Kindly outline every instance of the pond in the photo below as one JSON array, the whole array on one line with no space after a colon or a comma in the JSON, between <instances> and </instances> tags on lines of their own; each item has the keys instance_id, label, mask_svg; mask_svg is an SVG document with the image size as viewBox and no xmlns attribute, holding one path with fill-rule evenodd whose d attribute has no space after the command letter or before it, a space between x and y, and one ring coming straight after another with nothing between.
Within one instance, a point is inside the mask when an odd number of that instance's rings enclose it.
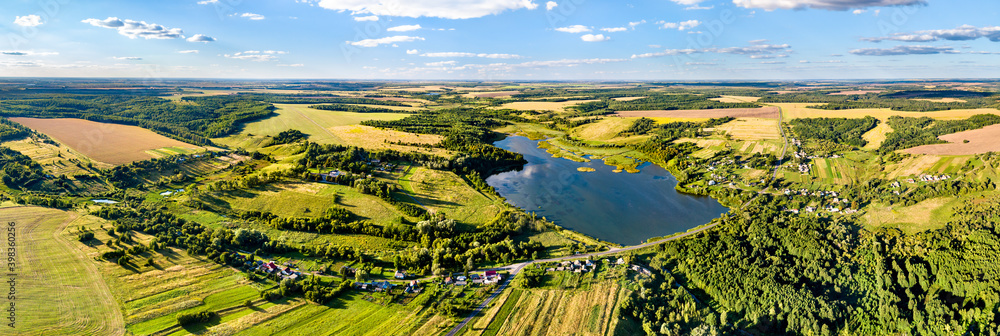
<instances>
[{"instance_id":1,"label":"pond","mask_svg":"<svg viewBox=\"0 0 1000 336\"><path fill-rule=\"evenodd\" d=\"M602 240L625 245L635 245L648 239L685 231L707 223L729 210L712 198L683 194L674 190L677 180L662 167L647 163L641 164L639 173L613 173L614 168L595 158L586 163L553 157L543 149L538 148L538 142L521 136L511 136L493 144L498 147L522 154L528 162L522 170L505 172L488 177L486 181L513 205L546 218L565 228L580 232ZM596 169L591 172L579 172L580 166Z\"/></svg>"}]
</instances>

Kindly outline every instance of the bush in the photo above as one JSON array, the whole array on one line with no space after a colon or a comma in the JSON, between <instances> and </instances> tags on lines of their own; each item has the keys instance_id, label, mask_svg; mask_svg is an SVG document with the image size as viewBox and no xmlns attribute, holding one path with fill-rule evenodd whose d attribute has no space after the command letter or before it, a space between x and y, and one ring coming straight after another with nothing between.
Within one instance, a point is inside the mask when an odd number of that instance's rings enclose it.
<instances>
[{"instance_id":1,"label":"bush","mask_svg":"<svg viewBox=\"0 0 1000 336\"><path fill-rule=\"evenodd\" d=\"M183 325L188 325L194 323L208 322L219 315L213 311L202 311L204 312L190 313L180 313L176 316L178 324Z\"/></svg>"},{"instance_id":2,"label":"bush","mask_svg":"<svg viewBox=\"0 0 1000 336\"><path fill-rule=\"evenodd\" d=\"M78 240L82 242L90 240L94 238L94 234L91 232L83 232L78 235Z\"/></svg>"}]
</instances>

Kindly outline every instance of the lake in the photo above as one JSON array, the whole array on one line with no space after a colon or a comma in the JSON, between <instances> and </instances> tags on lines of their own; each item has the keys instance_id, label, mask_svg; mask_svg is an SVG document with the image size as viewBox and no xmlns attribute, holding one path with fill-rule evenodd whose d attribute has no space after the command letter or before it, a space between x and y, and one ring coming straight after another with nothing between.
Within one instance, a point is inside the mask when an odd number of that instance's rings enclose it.
<instances>
[{"instance_id":1,"label":"lake","mask_svg":"<svg viewBox=\"0 0 1000 336\"><path fill-rule=\"evenodd\" d=\"M660 237L687 230L707 223L729 210L712 198L683 194L674 190L677 180L662 167L646 163L640 166L641 173L614 173L615 168L595 159L585 163L553 157L543 149L538 148L538 142L519 136L511 136L493 144L498 147L522 154L528 162L522 170L505 172L488 177L486 181L513 205L545 217L563 227L607 241L624 245L634 245L653 237ZM579 172L578 167L592 167L595 172Z\"/></svg>"}]
</instances>

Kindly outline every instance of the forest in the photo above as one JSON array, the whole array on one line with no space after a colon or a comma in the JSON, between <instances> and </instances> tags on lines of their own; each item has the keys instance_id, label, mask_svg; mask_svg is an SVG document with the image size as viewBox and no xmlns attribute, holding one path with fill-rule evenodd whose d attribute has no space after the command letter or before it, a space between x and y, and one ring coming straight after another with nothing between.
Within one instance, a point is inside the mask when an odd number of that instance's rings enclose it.
<instances>
[{"instance_id":1,"label":"forest","mask_svg":"<svg viewBox=\"0 0 1000 336\"><path fill-rule=\"evenodd\" d=\"M861 119L849 118L800 118L789 121L792 130L799 139L807 139L829 141L834 143L858 147L864 147L868 142L862 138L864 134L878 125L879 121L871 116L867 116Z\"/></svg>"},{"instance_id":2,"label":"forest","mask_svg":"<svg viewBox=\"0 0 1000 336\"><path fill-rule=\"evenodd\" d=\"M992 114L981 114L972 116L964 120L937 120L927 117L916 118L908 117L891 116L887 121L894 131L888 134L880 149L882 153L930 144L947 143L937 138L939 136L969 130L978 129L983 127L1000 123L1000 116Z\"/></svg>"}]
</instances>

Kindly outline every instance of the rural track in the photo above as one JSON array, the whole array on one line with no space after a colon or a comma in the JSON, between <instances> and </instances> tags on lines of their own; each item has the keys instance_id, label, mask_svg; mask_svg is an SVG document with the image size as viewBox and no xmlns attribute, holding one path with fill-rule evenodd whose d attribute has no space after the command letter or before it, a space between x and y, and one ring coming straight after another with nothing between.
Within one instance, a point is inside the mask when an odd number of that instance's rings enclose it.
<instances>
[{"instance_id":1,"label":"rural track","mask_svg":"<svg viewBox=\"0 0 1000 336\"><path fill-rule=\"evenodd\" d=\"M703 226L691 231L686 232L664 239L637 245L610 249L606 251L555 258L543 259L538 259L494 268L477 270L477 271L496 270L508 270L510 274L504 284L499 288L481 304L474 309L472 313L450 331L446 336L454 336L460 331L477 315L497 296L505 289L517 273L524 268L535 263L541 263L580 259L632 251L683 238L701 233L718 225L718 223L713 223ZM782 152L774 166L773 173L774 178L777 178L777 174L783 159L787 152L788 145L788 141L783 128L783 110L779 107L778 128L783 141ZM742 204L739 209L744 209L761 195L763 191L758 191L753 197Z\"/></svg>"}]
</instances>

